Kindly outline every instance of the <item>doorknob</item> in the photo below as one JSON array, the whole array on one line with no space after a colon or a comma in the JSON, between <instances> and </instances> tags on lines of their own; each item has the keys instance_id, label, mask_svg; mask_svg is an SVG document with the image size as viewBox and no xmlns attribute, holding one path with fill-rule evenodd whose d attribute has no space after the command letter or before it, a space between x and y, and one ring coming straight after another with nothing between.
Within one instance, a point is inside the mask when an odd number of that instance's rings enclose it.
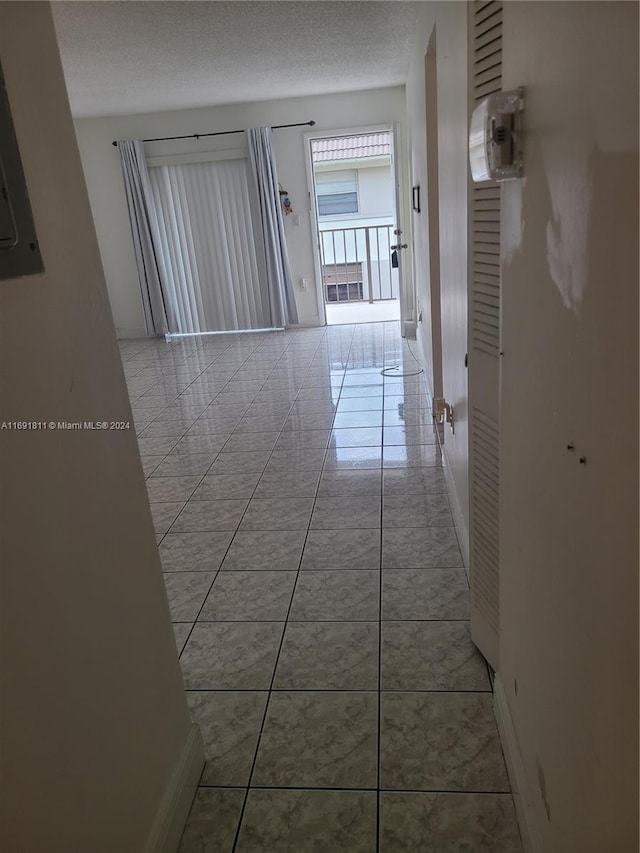
<instances>
[{"instance_id":1,"label":"doorknob","mask_svg":"<svg viewBox=\"0 0 640 853\"><path fill-rule=\"evenodd\" d=\"M405 249L408 248L408 244L405 243L403 244L390 245L391 250Z\"/></svg>"}]
</instances>

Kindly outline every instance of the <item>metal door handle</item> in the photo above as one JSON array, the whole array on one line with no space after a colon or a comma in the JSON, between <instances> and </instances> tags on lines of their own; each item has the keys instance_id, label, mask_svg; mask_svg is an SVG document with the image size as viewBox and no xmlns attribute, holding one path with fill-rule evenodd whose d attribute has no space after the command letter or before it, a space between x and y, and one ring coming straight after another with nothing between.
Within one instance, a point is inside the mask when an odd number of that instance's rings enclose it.
<instances>
[{"instance_id":1,"label":"metal door handle","mask_svg":"<svg viewBox=\"0 0 640 853\"><path fill-rule=\"evenodd\" d=\"M391 250L405 249L408 248L408 244L405 243L403 244L390 245Z\"/></svg>"}]
</instances>

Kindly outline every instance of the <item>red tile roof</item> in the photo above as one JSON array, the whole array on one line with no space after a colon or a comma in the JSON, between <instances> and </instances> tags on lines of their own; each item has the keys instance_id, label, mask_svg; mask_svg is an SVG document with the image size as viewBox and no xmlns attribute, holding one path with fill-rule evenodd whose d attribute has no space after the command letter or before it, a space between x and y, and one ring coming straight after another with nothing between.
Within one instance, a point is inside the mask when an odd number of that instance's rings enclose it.
<instances>
[{"instance_id":1,"label":"red tile roof","mask_svg":"<svg viewBox=\"0 0 640 853\"><path fill-rule=\"evenodd\" d=\"M312 140L311 144L314 163L318 162L372 157L391 156L391 132L382 132L363 135L358 135Z\"/></svg>"}]
</instances>

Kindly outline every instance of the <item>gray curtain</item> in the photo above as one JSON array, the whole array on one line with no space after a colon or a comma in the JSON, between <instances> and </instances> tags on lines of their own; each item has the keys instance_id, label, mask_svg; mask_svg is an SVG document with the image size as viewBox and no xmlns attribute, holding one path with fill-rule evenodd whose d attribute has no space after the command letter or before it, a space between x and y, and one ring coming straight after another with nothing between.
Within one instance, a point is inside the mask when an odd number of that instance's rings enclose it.
<instances>
[{"instance_id":1,"label":"gray curtain","mask_svg":"<svg viewBox=\"0 0 640 853\"><path fill-rule=\"evenodd\" d=\"M148 335L164 335L168 330L167 312L160 277L154 235L157 231L157 223L154 204L142 142L135 140L125 140L118 142L137 267L143 307L146 331Z\"/></svg>"},{"instance_id":2,"label":"gray curtain","mask_svg":"<svg viewBox=\"0 0 640 853\"><path fill-rule=\"evenodd\" d=\"M266 283L271 315L271 326L276 327L297 324L298 320L292 276L285 236L279 193L279 189L272 143L272 131L270 127L255 127L247 130L246 134L252 170L257 190L258 210L264 242L266 269Z\"/></svg>"}]
</instances>

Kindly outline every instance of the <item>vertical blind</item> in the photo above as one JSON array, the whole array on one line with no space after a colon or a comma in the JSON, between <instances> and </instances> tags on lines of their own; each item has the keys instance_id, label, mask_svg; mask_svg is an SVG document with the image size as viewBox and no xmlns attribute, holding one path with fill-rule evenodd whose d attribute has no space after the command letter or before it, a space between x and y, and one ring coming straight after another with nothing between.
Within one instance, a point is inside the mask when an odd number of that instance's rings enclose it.
<instances>
[{"instance_id":1,"label":"vertical blind","mask_svg":"<svg viewBox=\"0 0 640 853\"><path fill-rule=\"evenodd\" d=\"M264 251L256 237L256 224L252 215L255 205L248 177L248 160L234 160L163 166L149 168L150 183L157 211L160 245L159 264L166 297L169 331L180 334L263 328L271 325L267 296L261 292L260 280L264 278Z\"/></svg>"}]
</instances>

